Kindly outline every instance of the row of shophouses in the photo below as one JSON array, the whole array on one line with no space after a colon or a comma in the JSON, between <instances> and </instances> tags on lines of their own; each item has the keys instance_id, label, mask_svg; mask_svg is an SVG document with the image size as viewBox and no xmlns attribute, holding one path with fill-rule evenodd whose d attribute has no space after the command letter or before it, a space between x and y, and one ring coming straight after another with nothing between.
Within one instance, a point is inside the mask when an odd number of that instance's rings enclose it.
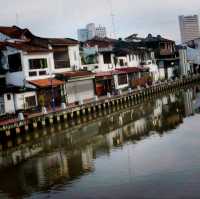
<instances>
[{"instance_id":1,"label":"row of shophouses","mask_svg":"<svg viewBox=\"0 0 200 199\"><path fill-rule=\"evenodd\" d=\"M24 29L15 26L11 27L0 27L0 115L15 113L23 110L39 110L39 107L46 107L46 109L54 109L61 106L81 104L92 100L96 100L102 96L107 96L119 94L124 91L147 86L163 80L174 78L180 75L185 75L189 73L190 68L185 57L185 48L176 46L174 41L169 40L159 36L154 37L150 34L145 38L140 38L135 34L123 39L99 38L96 37L83 43L73 39L67 38L44 38L33 35L28 29Z\"/></svg>"}]
</instances>

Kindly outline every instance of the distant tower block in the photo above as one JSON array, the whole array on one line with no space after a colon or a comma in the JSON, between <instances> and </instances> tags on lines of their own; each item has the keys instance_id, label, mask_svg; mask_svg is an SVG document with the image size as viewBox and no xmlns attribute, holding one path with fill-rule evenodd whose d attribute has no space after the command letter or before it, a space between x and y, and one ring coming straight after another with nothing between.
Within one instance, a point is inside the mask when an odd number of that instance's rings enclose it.
<instances>
[{"instance_id":1,"label":"distant tower block","mask_svg":"<svg viewBox=\"0 0 200 199\"><path fill-rule=\"evenodd\" d=\"M199 22L198 15L193 15L187 16L181 15L183 16L179 16L179 22L181 38L181 42L184 43L189 41L200 37L199 26Z\"/></svg>"}]
</instances>

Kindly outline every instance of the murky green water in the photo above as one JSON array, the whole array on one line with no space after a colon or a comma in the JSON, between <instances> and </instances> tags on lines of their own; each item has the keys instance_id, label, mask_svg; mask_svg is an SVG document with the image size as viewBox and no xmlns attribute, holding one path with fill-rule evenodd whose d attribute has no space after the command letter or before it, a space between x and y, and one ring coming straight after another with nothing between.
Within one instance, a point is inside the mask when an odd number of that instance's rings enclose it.
<instances>
[{"instance_id":1,"label":"murky green water","mask_svg":"<svg viewBox=\"0 0 200 199\"><path fill-rule=\"evenodd\" d=\"M200 91L198 87L189 89L153 99L132 108L128 107L123 108L119 111L111 114L112 110L77 121L57 125L53 128L46 129L17 136L13 139L1 140L0 167L0 199L55 199L78 198L91 199L95 198L104 199L132 198L169 199L199 198L200 191Z\"/></svg>"}]
</instances>

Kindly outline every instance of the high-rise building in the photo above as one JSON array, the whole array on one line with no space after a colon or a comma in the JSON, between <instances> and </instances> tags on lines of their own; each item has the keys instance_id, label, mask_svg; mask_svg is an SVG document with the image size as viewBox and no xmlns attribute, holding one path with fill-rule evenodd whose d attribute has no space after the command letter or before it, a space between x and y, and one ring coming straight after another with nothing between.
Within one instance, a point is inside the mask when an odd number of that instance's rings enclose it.
<instances>
[{"instance_id":1,"label":"high-rise building","mask_svg":"<svg viewBox=\"0 0 200 199\"><path fill-rule=\"evenodd\" d=\"M87 40L88 40L88 30L86 29L78 29L78 40L82 42L83 42Z\"/></svg>"},{"instance_id":2,"label":"high-rise building","mask_svg":"<svg viewBox=\"0 0 200 199\"><path fill-rule=\"evenodd\" d=\"M199 26L199 22L198 15L193 15L187 16L181 15L183 16L179 16L179 21L181 37L181 42L184 43L186 42L197 38L200 37Z\"/></svg>"},{"instance_id":3,"label":"high-rise building","mask_svg":"<svg viewBox=\"0 0 200 199\"><path fill-rule=\"evenodd\" d=\"M96 35L96 28L94 23L91 23L87 25L86 28L88 31L88 39L91 39L95 37Z\"/></svg>"},{"instance_id":4,"label":"high-rise building","mask_svg":"<svg viewBox=\"0 0 200 199\"><path fill-rule=\"evenodd\" d=\"M103 38L106 37L106 27L101 26L95 27L95 24L93 23L89 23L91 24L87 24L86 27L87 28L79 29L78 30L78 40L83 42L90 39L94 38L95 36Z\"/></svg>"},{"instance_id":5,"label":"high-rise building","mask_svg":"<svg viewBox=\"0 0 200 199\"><path fill-rule=\"evenodd\" d=\"M106 27L101 26L97 26L99 27L96 27L96 36L98 37L105 38L107 34L106 33Z\"/></svg>"}]
</instances>

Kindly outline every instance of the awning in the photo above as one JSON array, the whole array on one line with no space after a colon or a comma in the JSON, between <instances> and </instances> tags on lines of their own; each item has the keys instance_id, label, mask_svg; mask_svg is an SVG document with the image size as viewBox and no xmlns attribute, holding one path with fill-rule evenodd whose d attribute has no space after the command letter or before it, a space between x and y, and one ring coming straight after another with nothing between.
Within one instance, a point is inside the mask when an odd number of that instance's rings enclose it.
<instances>
[{"instance_id":1,"label":"awning","mask_svg":"<svg viewBox=\"0 0 200 199\"><path fill-rule=\"evenodd\" d=\"M29 81L29 83L37 87L42 88L55 87L63 85L64 83L63 81L55 79L42 79L40 80L35 80Z\"/></svg>"}]
</instances>

